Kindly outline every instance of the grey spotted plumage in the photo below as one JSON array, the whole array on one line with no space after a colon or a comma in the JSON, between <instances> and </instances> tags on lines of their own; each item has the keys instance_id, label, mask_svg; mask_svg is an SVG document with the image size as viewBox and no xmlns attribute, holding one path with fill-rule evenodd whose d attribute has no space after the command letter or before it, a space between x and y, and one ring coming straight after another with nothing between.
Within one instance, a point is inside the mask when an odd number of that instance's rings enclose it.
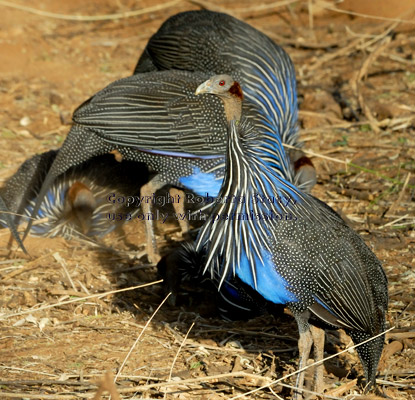
<instances>
[{"instance_id":1,"label":"grey spotted plumage","mask_svg":"<svg viewBox=\"0 0 415 400\"><path fill-rule=\"evenodd\" d=\"M210 290L213 280L213 288L220 279L219 275L212 279L203 274L203 268L205 253L196 250L195 245L193 241L186 241L181 243L177 248L173 249L161 259L157 265L158 272L163 281L163 286L165 294L170 293L168 300L170 305L175 306L178 295L183 285L189 285L202 290L205 286ZM281 308L277 307L265 299L249 286L245 284L237 277L233 277L227 279L212 301L214 301L217 311L221 318L228 320L247 320L257 317L266 313L270 313L276 315L282 312Z\"/></svg>"},{"instance_id":2,"label":"grey spotted plumage","mask_svg":"<svg viewBox=\"0 0 415 400\"><path fill-rule=\"evenodd\" d=\"M132 219L140 210L139 194L141 185L145 184L149 179L148 170L144 164L126 161L118 162L111 153L93 158L84 163L71 168L57 178L49 188L41 203L31 230L32 234L42 236L62 236L70 239L73 235L102 236L108 233L128 219ZM21 221L30 218L44 180L58 153L57 149L36 155L25 161L14 175L8 179L0 190L0 195L4 202L5 207L14 217L8 220L0 217L0 222L14 230Z\"/></svg>"},{"instance_id":3,"label":"grey spotted plumage","mask_svg":"<svg viewBox=\"0 0 415 400\"><path fill-rule=\"evenodd\" d=\"M73 115L74 123L40 190L38 202L34 209L35 213L48 187L54 179L69 168L93 157L117 149L125 159L144 162L155 176L141 191L148 194L167 184L176 187L189 189L199 194L208 191L213 195L217 194L223 177L226 128L224 113L218 99L200 99L193 95L198 82L208 77L213 72L233 72L246 86L246 111L258 126L263 138L263 151L273 153L276 161L274 168L289 181L296 182L296 176L293 165L283 148L282 143L298 144L297 98L294 68L288 55L268 37L250 26L228 15L207 11L194 11L179 14L169 19L151 39L135 70L135 75L113 83L80 106ZM151 221L147 227L149 249L154 244ZM314 182L298 182L309 188ZM249 41L245 39L249 32Z\"/></svg>"},{"instance_id":4,"label":"grey spotted plumage","mask_svg":"<svg viewBox=\"0 0 415 400\"><path fill-rule=\"evenodd\" d=\"M276 173L272 167L275 161L270 157L266 158L258 150L258 136L248 118L241 118L241 87L229 75L213 77L198 87L197 94L217 95L223 102L227 111L228 130L225 177L217 201L212 210L211 216L201 229L196 244L196 252L205 253L204 269L219 286L235 275L269 301L288 306L298 323L299 331L300 368L305 367L313 341L317 361L323 358L324 332L312 322L319 321L336 328L343 328L359 346L357 351L362 362L368 388L375 384L377 366L383 349L386 311L388 304L387 279L380 262L358 234L349 227L334 210L324 203L311 195L303 192ZM322 365L316 371L316 391L322 391ZM302 390L304 373L299 373L296 387Z\"/></svg>"}]
</instances>

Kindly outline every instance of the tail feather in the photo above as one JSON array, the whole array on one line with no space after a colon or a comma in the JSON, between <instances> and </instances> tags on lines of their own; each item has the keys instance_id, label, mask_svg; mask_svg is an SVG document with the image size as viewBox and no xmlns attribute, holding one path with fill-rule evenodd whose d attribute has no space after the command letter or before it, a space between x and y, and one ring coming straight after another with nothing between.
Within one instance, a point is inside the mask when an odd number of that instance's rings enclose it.
<instances>
[{"instance_id":1,"label":"tail feather","mask_svg":"<svg viewBox=\"0 0 415 400\"><path fill-rule=\"evenodd\" d=\"M41 206L43 200L48 190L56 178L60 175L64 173L70 168L90 159L95 156L103 154L112 150L110 146L102 141L102 139L93 134L89 134L88 130L75 124L71 129L64 143L58 153L47 174L39 191L35 205L32 212L32 217L29 221L23 236L23 241L26 237L31 229L33 219L37 214Z\"/></svg>"},{"instance_id":2,"label":"tail feather","mask_svg":"<svg viewBox=\"0 0 415 400\"><path fill-rule=\"evenodd\" d=\"M382 335L365 343L361 345L356 348L357 352L362 363L366 380L366 384L365 391L367 391L376 384L376 377L377 369L382 352L384 344L385 339L385 335ZM355 331L346 331L350 336L355 344L361 343L369 339L373 336L368 333L354 330Z\"/></svg>"}]
</instances>

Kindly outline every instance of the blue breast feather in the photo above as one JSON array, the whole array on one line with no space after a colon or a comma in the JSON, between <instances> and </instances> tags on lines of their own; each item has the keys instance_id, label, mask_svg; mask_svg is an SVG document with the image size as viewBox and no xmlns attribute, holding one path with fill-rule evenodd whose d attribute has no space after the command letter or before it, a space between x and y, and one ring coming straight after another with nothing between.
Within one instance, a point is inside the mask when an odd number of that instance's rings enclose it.
<instances>
[{"instance_id":1,"label":"blue breast feather","mask_svg":"<svg viewBox=\"0 0 415 400\"><path fill-rule=\"evenodd\" d=\"M218 196L222 183L222 179L216 179L215 174L202 172L199 167L195 167L192 175L180 178L179 181L181 184L190 189L194 192L199 195L204 195L208 193L214 197Z\"/></svg>"}]
</instances>

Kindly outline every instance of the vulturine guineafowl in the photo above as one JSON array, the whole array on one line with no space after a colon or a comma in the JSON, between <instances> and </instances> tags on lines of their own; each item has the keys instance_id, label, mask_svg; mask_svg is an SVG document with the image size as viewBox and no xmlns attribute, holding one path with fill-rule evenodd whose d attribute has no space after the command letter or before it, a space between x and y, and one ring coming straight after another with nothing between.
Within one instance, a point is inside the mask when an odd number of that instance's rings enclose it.
<instances>
[{"instance_id":1,"label":"vulturine guineafowl","mask_svg":"<svg viewBox=\"0 0 415 400\"><path fill-rule=\"evenodd\" d=\"M127 220L132 220L140 210L140 186L148 182L149 174L146 165L129 161L118 162L111 153L93 158L82 164L71 168L55 180L48 190L35 217L35 222L30 230L32 234L42 236L62 236L70 239L73 235L103 236ZM52 149L51 151L36 155L25 161L14 175L6 181L5 185L0 190L0 195L3 200L8 211L14 215L11 221L0 215L0 222L12 228L22 220L30 218L40 188L58 152Z\"/></svg>"},{"instance_id":2,"label":"vulturine guineafowl","mask_svg":"<svg viewBox=\"0 0 415 400\"><path fill-rule=\"evenodd\" d=\"M168 299L169 305L176 305L177 297L183 286L189 285L198 289L198 293L203 287L217 287L220 277L217 273L212 280L203 273L202 267L205 256L204 252L196 251L195 243L189 240L182 243L163 257L159 262L157 266L158 272L163 281L163 288L165 293L171 293ZM283 309L266 300L250 286L244 283L237 276L230 276L222 285L216 296L214 302L217 308L217 311L222 318L228 320L247 320L262 315L267 312L280 315L283 311Z\"/></svg>"},{"instance_id":3,"label":"vulturine guineafowl","mask_svg":"<svg viewBox=\"0 0 415 400\"><path fill-rule=\"evenodd\" d=\"M248 88L247 97L248 114L254 119L262 138L258 150L266 157L273 156L274 166L285 179L295 183L295 174L293 164L283 149L282 142L297 143L297 103L294 68L288 55L265 35L246 24L228 15L206 11L197 11L180 14L168 20L150 41L136 69L137 74L113 83L80 106L73 115L74 124L68 135L45 180L33 212L36 212L49 186L55 178L71 167L92 157L117 149L125 159L144 162L155 176L142 190L142 194L150 195L163 185L189 189L199 194L208 193L215 196L219 190L223 175L226 131L226 123L220 102L215 98L201 100L193 95L197 83L211 75L212 68L215 72L231 71L241 78ZM152 221L147 219L147 246L150 260L157 261L159 257L155 245ZM310 187L310 182L301 182L306 187ZM203 37L210 39L201 43ZM161 72L155 69L168 69Z\"/></svg>"},{"instance_id":4,"label":"vulturine guineafowl","mask_svg":"<svg viewBox=\"0 0 415 400\"><path fill-rule=\"evenodd\" d=\"M245 87L245 97L257 106L272 128L281 138L282 143L299 148L303 146L299 139L297 121L297 109L290 101L296 100L296 86L294 70L290 59L283 49L277 45L268 37L249 25L235 18L225 14L206 10L182 12L169 18L151 38L137 64L134 73L143 73L158 70L175 70L198 71L230 74ZM309 158L300 149L294 150L288 150L295 173L295 184L300 186L309 192L316 182L316 172ZM250 43L245 43L248 36ZM282 98L288 96L288 101Z\"/></svg>"},{"instance_id":5,"label":"vulturine guineafowl","mask_svg":"<svg viewBox=\"0 0 415 400\"><path fill-rule=\"evenodd\" d=\"M385 314L388 304L387 279L379 261L357 233L348 227L338 214L327 205L314 197L301 191L277 174L273 167L276 161L271 157L265 157L258 149L260 136L248 119L241 119L242 90L238 83L225 74L213 77L198 87L196 94L208 93L216 95L223 101L228 122L228 130L225 177L211 216L201 229L196 244L196 252L205 253L204 270L210 272L215 281L220 276L219 285L234 275L250 286L269 301L288 306L297 321L300 335L298 344L300 355L299 369L305 367L313 341L316 361L323 359L324 331L312 323L322 322L336 328L343 328L351 337L356 345L384 332L385 326ZM360 345L357 350L363 365L368 388L375 384L377 366L383 349L384 334ZM315 391L322 391L323 372L321 364L316 371ZM300 373L296 384L300 392L303 386L304 373Z\"/></svg>"}]
</instances>

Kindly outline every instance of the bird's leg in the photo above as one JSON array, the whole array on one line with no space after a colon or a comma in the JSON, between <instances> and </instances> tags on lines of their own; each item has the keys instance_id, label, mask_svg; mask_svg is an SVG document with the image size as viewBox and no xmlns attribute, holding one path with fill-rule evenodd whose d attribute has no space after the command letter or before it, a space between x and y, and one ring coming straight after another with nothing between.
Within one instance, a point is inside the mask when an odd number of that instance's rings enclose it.
<instances>
[{"instance_id":1,"label":"bird's leg","mask_svg":"<svg viewBox=\"0 0 415 400\"><path fill-rule=\"evenodd\" d=\"M298 369L300 370L305 367L306 367L310 352L313 341L312 335L310 329L307 319L296 317L299 329L299 335L300 335L298 343L299 353L299 364ZM300 391L295 391L293 396L293 400L300 400L303 398L301 390L304 385L305 371L301 371L303 372L299 372L297 376L296 387Z\"/></svg>"},{"instance_id":2,"label":"bird's leg","mask_svg":"<svg viewBox=\"0 0 415 400\"><path fill-rule=\"evenodd\" d=\"M312 336L314 347L314 356L315 362L321 361L324 357L324 350L325 334L324 330L315 326L311 325L310 330ZM314 392L322 393L324 386L324 381L323 377L324 369L324 364L322 363L315 367L314 380Z\"/></svg>"},{"instance_id":3,"label":"bird's leg","mask_svg":"<svg viewBox=\"0 0 415 400\"><path fill-rule=\"evenodd\" d=\"M180 216L181 215L185 216L185 210L184 203L185 205L184 197L185 199L184 192L184 191L171 187L169 191L170 195L176 200L177 199L181 199L177 201L173 201L172 205L176 214ZM181 229L181 234L182 236L186 234L189 230L189 223L187 219L185 217L183 218L178 217L177 219L179 223L179 225ZM183 201L179 201L182 200L183 198Z\"/></svg>"},{"instance_id":4,"label":"bird's leg","mask_svg":"<svg viewBox=\"0 0 415 400\"><path fill-rule=\"evenodd\" d=\"M146 247L147 253L148 258L151 263L157 264L161 257L158 251L154 231L153 214L151 211L152 207L152 203L151 199L154 194L163 184L157 180L157 176L151 180L147 183L142 186L140 190L140 195L142 199L141 205L143 214L145 219L145 225L147 245Z\"/></svg>"},{"instance_id":5,"label":"bird's leg","mask_svg":"<svg viewBox=\"0 0 415 400\"><path fill-rule=\"evenodd\" d=\"M12 238L14 238L18 244L25 254L29 254L25 248L18 232L17 229L15 221L12 217L11 213L10 213L6 204L1 196L0 197L0 223L3 222L7 227L8 225L11 235L11 237L9 241L9 246L11 246Z\"/></svg>"}]
</instances>

